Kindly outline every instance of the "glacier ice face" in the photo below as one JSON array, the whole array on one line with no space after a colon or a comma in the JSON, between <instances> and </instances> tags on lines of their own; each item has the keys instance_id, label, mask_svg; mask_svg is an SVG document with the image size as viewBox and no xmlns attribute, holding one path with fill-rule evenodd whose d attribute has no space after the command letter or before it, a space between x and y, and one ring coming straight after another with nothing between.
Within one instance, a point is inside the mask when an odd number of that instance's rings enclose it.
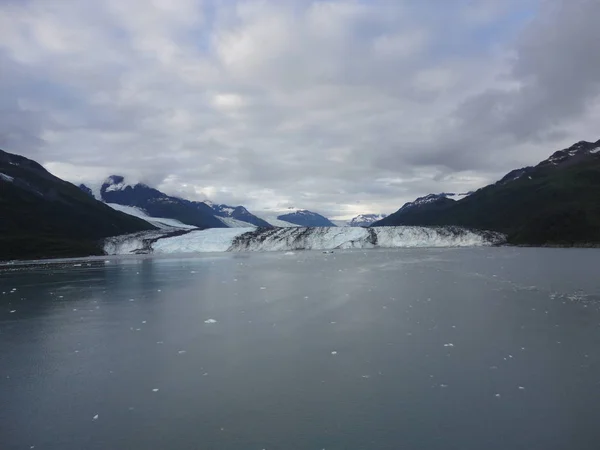
<instances>
[{"instance_id":1,"label":"glacier ice face","mask_svg":"<svg viewBox=\"0 0 600 450\"><path fill-rule=\"evenodd\" d=\"M158 232L143 233L106 240L105 251L110 254L155 253L159 254L176 253L243 251L278 251L383 248L446 247L468 247L501 244L506 240L503 234L492 232L469 230L458 227L401 227L351 228L308 228L304 227L265 229L258 228L213 229L189 231L181 230L177 235Z\"/></svg>"},{"instance_id":2,"label":"glacier ice face","mask_svg":"<svg viewBox=\"0 0 600 450\"><path fill-rule=\"evenodd\" d=\"M220 228L214 228L205 230L193 231L180 236L166 238L156 241L152 246L153 253L161 254L166 253L214 252L223 252L228 251L234 239L243 234L254 231L256 228L230 228L226 229Z\"/></svg>"}]
</instances>

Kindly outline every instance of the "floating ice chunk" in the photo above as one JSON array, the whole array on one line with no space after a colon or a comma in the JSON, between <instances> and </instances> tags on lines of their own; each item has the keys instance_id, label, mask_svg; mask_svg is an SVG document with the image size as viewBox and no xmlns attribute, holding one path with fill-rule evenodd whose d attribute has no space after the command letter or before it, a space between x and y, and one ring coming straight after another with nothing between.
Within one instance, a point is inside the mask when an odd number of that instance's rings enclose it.
<instances>
[{"instance_id":1,"label":"floating ice chunk","mask_svg":"<svg viewBox=\"0 0 600 450\"><path fill-rule=\"evenodd\" d=\"M160 390L158 388L154 388L153 390L152 388L152 392L157 392Z\"/></svg>"},{"instance_id":2,"label":"floating ice chunk","mask_svg":"<svg viewBox=\"0 0 600 450\"><path fill-rule=\"evenodd\" d=\"M495 396L496 397L498 398L502 396L498 393L496 393Z\"/></svg>"},{"instance_id":3,"label":"floating ice chunk","mask_svg":"<svg viewBox=\"0 0 600 450\"><path fill-rule=\"evenodd\" d=\"M290 251L291 252L287 252L284 254L288 256L295 255L295 253Z\"/></svg>"},{"instance_id":4,"label":"floating ice chunk","mask_svg":"<svg viewBox=\"0 0 600 450\"><path fill-rule=\"evenodd\" d=\"M144 320L143 322L142 320L142 324L146 324L148 322Z\"/></svg>"},{"instance_id":5,"label":"floating ice chunk","mask_svg":"<svg viewBox=\"0 0 600 450\"><path fill-rule=\"evenodd\" d=\"M93 420L97 420L99 417L99 416L97 413L94 417L93 415Z\"/></svg>"},{"instance_id":6,"label":"floating ice chunk","mask_svg":"<svg viewBox=\"0 0 600 450\"><path fill-rule=\"evenodd\" d=\"M83 265L81 264L74 264L73 267L80 267Z\"/></svg>"},{"instance_id":7,"label":"floating ice chunk","mask_svg":"<svg viewBox=\"0 0 600 450\"><path fill-rule=\"evenodd\" d=\"M439 387L442 388L446 388L449 386L446 384L440 384Z\"/></svg>"},{"instance_id":8,"label":"floating ice chunk","mask_svg":"<svg viewBox=\"0 0 600 450\"><path fill-rule=\"evenodd\" d=\"M331 354L333 355L337 355L337 351L332 351Z\"/></svg>"},{"instance_id":9,"label":"floating ice chunk","mask_svg":"<svg viewBox=\"0 0 600 450\"><path fill-rule=\"evenodd\" d=\"M158 345L165 343L162 341L158 341L155 343L160 344Z\"/></svg>"},{"instance_id":10,"label":"floating ice chunk","mask_svg":"<svg viewBox=\"0 0 600 450\"><path fill-rule=\"evenodd\" d=\"M15 310L11 310L10 313L14 313L17 311Z\"/></svg>"},{"instance_id":11,"label":"floating ice chunk","mask_svg":"<svg viewBox=\"0 0 600 450\"><path fill-rule=\"evenodd\" d=\"M180 350L179 352L178 350L178 354L184 354L187 352L184 350Z\"/></svg>"},{"instance_id":12,"label":"floating ice chunk","mask_svg":"<svg viewBox=\"0 0 600 450\"><path fill-rule=\"evenodd\" d=\"M370 378L370 375L362 375L362 378L366 379Z\"/></svg>"},{"instance_id":13,"label":"floating ice chunk","mask_svg":"<svg viewBox=\"0 0 600 450\"><path fill-rule=\"evenodd\" d=\"M518 389L521 390L525 390L525 387L521 386L519 386Z\"/></svg>"},{"instance_id":14,"label":"floating ice chunk","mask_svg":"<svg viewBox=\"0 0 600 450\"><path fill-rule=\"evenodd\" d=\"M266 290L267 288L263 286L259 288L261 289L259 290Z\"/></svg>"},{"instance_id":15,"label":"floating ice chunk","mask_svg":"<svg viewBox=\"0 0 600 450\"><path fill-rule=\"evenodd\" d=\"M208 319L204 321L204 323L209 324L213 324L217 322L215 319Z\"/></svg>"},{"instance_id":16,"label":"floating ice chunk","mask_svg":"<svg viewBox=\"0 0 600 450\"><path fill-rule=\"evenodd\" d=\"M454 344L450 343L446 343L448 344L444 344L444 347L454 347Z\"/></svg>"}]
</instances>

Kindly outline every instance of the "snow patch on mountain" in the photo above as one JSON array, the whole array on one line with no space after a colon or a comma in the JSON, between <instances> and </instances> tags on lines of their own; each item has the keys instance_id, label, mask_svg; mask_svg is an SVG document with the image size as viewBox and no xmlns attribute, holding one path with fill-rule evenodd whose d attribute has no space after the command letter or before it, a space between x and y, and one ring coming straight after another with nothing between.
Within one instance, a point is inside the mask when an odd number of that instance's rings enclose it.
<instances>
[{"instance_id":1,"label":"snow patch on mountain","mask_svg":"<svg viewBox=\"0 0 600 450\"><path fill-rule=\"evenodd\" d=\"M139 218L161 229L195 229L195 226L185 224L179 221L174 219L155 217L150 216L140 208L111 203L107 203L107 205L116 210Z\"/></svg>"},{"instance_id":2,"label":"snow patch on mountain","mask_svg":"<svg viewBox=\"0 0 600 450\"><path fill-rule=\"evenodd\" d=\"M361 248L390 248L486 246L503 243L505 238L499 233L468 230L460 227L399 227L352 228L320 227L309 228L305 227L268 229L212 229L191 231L181 235L155 240L150 246L141 234L108 239L104 250L111 254L128 254L145 252L160 253L212 252L235 251L282 251L305 250L327 250Z\"/></svg>"},{"instance_id":3,"label":"snow patch on mountain","mask_svg":"<svg viewBox=\"0 0 600 450\"><path fill-rule=\"evenodd\" d=\"M256 226L252 224L239 220L235 219L231 217L223 217L217 216L217 218L230 228L256 228Z\"/></svg>"},{"instance_id":4,"label":"snow patch on mountain","mask_svg":"<svg viewBox=\"0 0 600 450\"><path fill-rule=\"evenodd\" d=\"M1 180L12 183L13 181L14 183L14 177L9 176L3 173L0 173L0 180Z\"/></svg>"},{"instance_id":5,"label":"snow patch on mountain","mask_svg":"<svg viewBox=\"0 0 600 450\"><path fill-rule=\"evenodd\" d=\"M267 222L271 225L275 227L285 228L292 227L298 227L300 226L286 221L277 219L277 217L279 214L278 212L268 211L262 211L260 212L254 212L253 214L263 220Z\"/></svg>"},{"instance_id":6,"label":"snow patch on mountain","mask_svg":"<svg viewBox=\"0 0 600 450\"><path fill-rule=\"evenodd\" d=\"M355 227L364 227L369 226L373 223L388 216L384 214L362 214L355 217L348 222L346 226Z\"/></svg>"}]
</instances>

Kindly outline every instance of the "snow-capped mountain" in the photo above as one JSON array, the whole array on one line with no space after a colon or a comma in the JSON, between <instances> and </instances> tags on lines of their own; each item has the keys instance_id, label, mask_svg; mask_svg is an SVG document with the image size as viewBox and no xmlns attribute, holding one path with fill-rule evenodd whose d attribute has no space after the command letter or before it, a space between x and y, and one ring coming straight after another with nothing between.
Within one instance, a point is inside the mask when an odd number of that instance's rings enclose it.
<instances>
[{"instance_id":1,"label":"snow-capped mountain","mask_svg":"<svg viewBox=\"0 0 600 450\"><path fill-rule=\"evenodd\" d=\"M584 162L594 155L600 154L600 140L594 142L580 141L568 148L557 151L548 158L535 166L529 166L511 171L495 184L505 184L509 182L517 180L525 176L529 179L532 179L543 173L545 169L550 170L563 168Z\"/></svg>"},{"instance_id":2,"label":"snow-capped mountain","mask_svg":"<svg viewBox=\"0 0 600 450\"><path fill-rule=\"evenodd\" d=\"M387 216L384 214L361 214L348 221L346 226L355 227L367 227L377 221L382 219Z\"/></svg>"},{"instance_id":3,"label":"snow-capped mountain","mask_svg":"<svg viewBox=\"0 0 600 450\"><path fill-rule=\"evenodd\" d=\"M234 219L242 224L250 224L259 227L270 227L271 224L251 213L243 206L231 206L223 204L215 204L209 201L203 202L208 205L214 212L215 215L222 218L229 218ZM231 224L235 222L227 221Z\"/></svg>"},{"instance_id":4,"label":"snow-capped mountain","mask_svg":"<svg viewBox=\"0 0 600 450\"><path fill-rule=\"evenodd\" d=\"M600 193L600 140L593 142L580 141L568 148L554 152L551 156L536 165L513 170L497 182L481 188L459 202L443 198L419 207L404 207L381 221L377 222L374 226L421 225L456 225L498 231L507 235L509 243L533 245L598 245L600 241L600 211L597 206Z\"/></svg>"},{"instance_id":5,"label":"snow-capped mountain","mask_svg":"<svg viewBox=\"0 0 600 450\"><path fill-rule=\"evenodd\" d=\"M406 211L410 209L420 208L433 205L441 206L455 201L451 198L457 194L451 193L442 193L438 194L431 194L418 198L412 202L408 202L403 205L398 211Z\"/></svg>"},{"instance_id":6,"label":"snow-capped mountain","mask_svg":"<svg viewBox=\"0 0 600 450\"><path fill-rule=\"evenodd\" d=\"M295 212L291 212L277 216L277 219L294 224L305 227L334 227L337 226L325 217L317 213L312 212L307 210L296 210Z\"/></svg>"},{"instance_id":7,"label":"snow-capped mountain","mask_svg":"<svg viewBox=\"0 0 600 450\"><path fill-rule=\"evenodd\" d=\"M128 183L122 175L111 175L102 184L91 187L83 184L79 186L82 191L113 206L120 205L134 209L127 209L122 211L138 217L145 216L157 219L151 222L170 220L179 222L187 226L206 228L270 226L268 223L251 214L243 206L233 207L226 205L217 205L210 202L196 202L168 195L143 183Z\"/></svg>"}]
</instances>

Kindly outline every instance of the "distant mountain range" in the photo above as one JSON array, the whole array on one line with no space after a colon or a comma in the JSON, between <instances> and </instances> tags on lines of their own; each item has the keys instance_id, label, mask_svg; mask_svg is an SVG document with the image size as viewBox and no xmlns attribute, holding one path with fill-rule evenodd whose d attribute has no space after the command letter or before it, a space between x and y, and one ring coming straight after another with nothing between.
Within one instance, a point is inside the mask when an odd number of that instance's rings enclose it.
<instances>
[{"instance_id":1,"label":"distant mountain range","mask_svg":"<svg viewBox=\"0 0 600 450\"><path fill-rule=\"evenodd\" d=\"M193 201L171 196L142 183L128 184L123 176L113 175L97 185L77 187L52 175L35 161L0 150L0 259L80 256L102 254L102 240L107 237L150 230L171 228L184 231L194 228L258 227L263 228L275 226L332 227L336 225L324 216L307 210L295 210L275 216L271 213L259 217L243 207ZM441 193L426 195L406 204L388 217L369 214L360 215L341 225L356 226L418 225L423 226L454 225L506 233L509 243L529 245L600 245L600 140L596 142L581 141L564 150L558 151L537 165L514 170L495 183L468 194Z\"/></svg>"},{"instance_id":2,"label":"distant mountain range","mask_svg":"<svg viewBox=\"0 0 600 450\"><path fill-rule=\"evenodd\" d=\"M430 195L406 204L388 217L374 223L373 226L410 225L458 225L507 233L509 243L532 245L600 245L600 140L596 142L581 141L566 149L555 152L547 159L534 166L513 170L497 182L480 189L456 201L451 199L447 194Z\"/></svg>"},{"instance_id":3,"label":"distant mountain range","mask_svg":"<svg viewBox=\"0 0 600 450\"><path fill-rule=\"evenodd\" d=\"M152 225L145 221L117 211L83 193L75 186L52 175L38 163L27 158L0 150L0 259L59 257L83 255L103 255L102 245L98 242L103 238L129 233L154 229Z\"/></svg>"}]
</instances>

